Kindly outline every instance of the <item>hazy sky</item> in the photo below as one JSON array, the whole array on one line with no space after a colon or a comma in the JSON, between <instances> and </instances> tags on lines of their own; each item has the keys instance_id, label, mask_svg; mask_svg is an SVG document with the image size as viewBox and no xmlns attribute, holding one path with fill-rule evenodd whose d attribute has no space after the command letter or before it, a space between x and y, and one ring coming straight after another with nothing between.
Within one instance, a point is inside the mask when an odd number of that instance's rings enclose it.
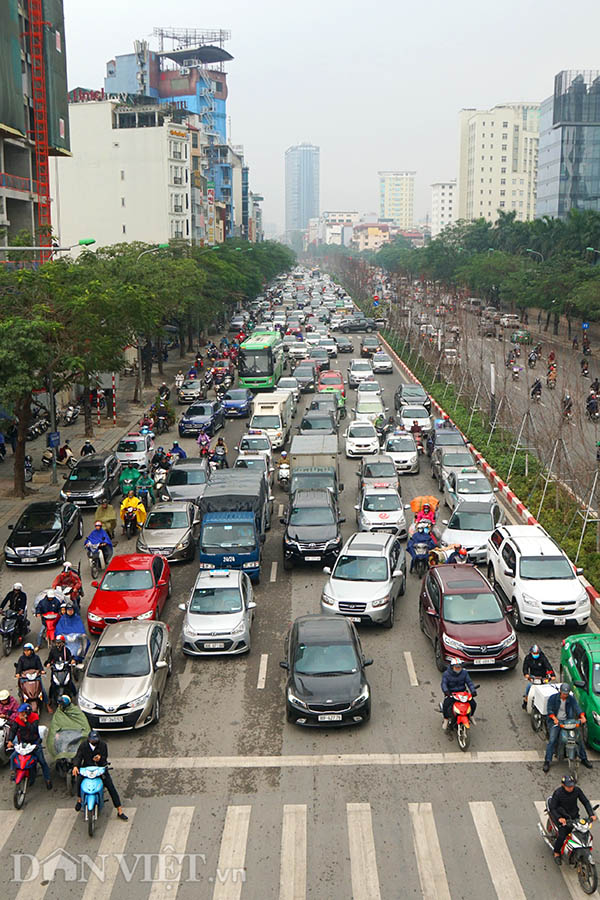
<instances>
[{"instance_id":1,"label":"hazy sky","mask_svg":"<svg viewBox=\"0 0 600 900\"><path fill-rule=\"evenodd\" d=\"M393 0L233 0L210 4L189 0L105 0L99 5L86 0L64 0L70 86L102 87L107 59L132 51L132 40L147 38L154 50L153 26L180 26L230 29L233 37L226 47L235 59L227 66L232 141L243 144L251 172L251 188L264 193L264 221L284 223L284 150L292 144L307 140L321 147L321 209L377 210L379 168L416 170L416 216L421 217L430 209L430 182L456 177L458 146L457 112L464 107L486 108L503 101L540 100L552 94L554 73L566 68L600 68L599 30L600 0L577 0L572 5L562 0L422 0L410 3Z\"/></svg>"}]
</instances>

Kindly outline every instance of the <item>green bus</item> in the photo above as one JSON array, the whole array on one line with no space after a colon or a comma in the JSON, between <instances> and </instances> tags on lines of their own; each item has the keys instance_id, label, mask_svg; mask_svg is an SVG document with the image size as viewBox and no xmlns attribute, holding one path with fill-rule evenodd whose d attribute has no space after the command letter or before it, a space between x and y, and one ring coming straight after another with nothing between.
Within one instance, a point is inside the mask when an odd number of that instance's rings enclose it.
<instances>
[{"instance_id":1,"label":"green bus","mask_svg":"<svg viewBox=\"0 0 600 900\"><path fill-rule=\"evenodd\" d=\"M255 331L241 344L238 362L238 382L240 387L256 390L273 390L283 374L285 362L285 357L282 340L279 334L271 331Z\"/></svg>"}]
</instances>

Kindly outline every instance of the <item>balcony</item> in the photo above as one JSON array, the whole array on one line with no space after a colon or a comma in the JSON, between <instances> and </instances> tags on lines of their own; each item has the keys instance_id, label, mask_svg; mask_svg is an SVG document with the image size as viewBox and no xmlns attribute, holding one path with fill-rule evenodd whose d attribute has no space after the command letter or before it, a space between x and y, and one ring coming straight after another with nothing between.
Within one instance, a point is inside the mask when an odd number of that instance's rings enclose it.
<instances>
[{"instance_id":1,"label":"balcony","mask_svg":"<svg viewBox=\"0 0 600 900\"><path fill-rule=\"evenodd\" d=\"M39 185L36 180L32 181L28 178L7 173L0 172L0 188L3 187L11 190L29 193L39 193Z\"/></svg>"}]
</instances>

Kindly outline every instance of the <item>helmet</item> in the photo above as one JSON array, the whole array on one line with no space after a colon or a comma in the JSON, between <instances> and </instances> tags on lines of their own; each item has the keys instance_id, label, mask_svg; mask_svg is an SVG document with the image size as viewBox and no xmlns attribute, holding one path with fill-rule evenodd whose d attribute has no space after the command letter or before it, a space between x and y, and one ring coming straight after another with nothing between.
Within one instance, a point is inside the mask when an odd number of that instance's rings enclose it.
<instances>
[{"instance_id":1,"label":"helmet","mask_svg":"<svg viewBox=\"0 0 600 900\"><path fill-rule=\"evenodd\" d=\"M419 521L416 525L416 530L420 531L424 531L425 530L427 526L425 522L423 521Z\"/></svg>"},{"instance_id":2,"label":"helmet","mask_svg":"<svg viewBox=\"0 0 600 900\"><path fill-rule=\"evenodd\" d=\"M173 442L173 447L179 446L178 442L179 441L175 440Z\"/></svg>"},{"instance_id":3,"label":"helmet","mask_svg":"<svg viewBox=\"0 0 600 900\"><path fill-rule=\"evenodd\" d=\"M9 691L7 690L4 690L0 691L0 702L5 702L9 699L10 695Z\"/></svg>"},{"instance_id":4,"label":"helmet","mask_svg":"<svg viewBox=\"0 0 600 900\"><path fill-rule=\"evenodd\" d=\"M98 520L94 522L94 527L98 527L98 526L102 527L102 522L99 520Z\"/></svg>"},{"instance_id":5,"label":"helmet","mask_svg":"<svg viewBox=\"0 0 600 900\"><path fill-rule=\"evenodd\" d=\"M90 444L90 440L89 439L85 439L84 443L87 445L88 444Z\"/></svg>"},{"instance_id":6,"label":"helmet","mask_svg":"<svg viewBox=\"0 0 600 900\"><path fill-rule=\"evenodd\" d=\"M287 453L286 451L282 451L281 454L281 458L283 458L283 459L287 458Z\"/></svg>"},{"instance_id":7,"label":"helmet","mask_svg":"<svg viewBox=\"0 0 600 900\"><path fill-rule=\"evenodd\" d=\"M66 693L58 698L58 704L63 710L69 707L71 703L71 699Z\"/></svg>"},{"instance_id":8,"label":"helmet","mask_svg":"<svg viewBox=\"0 0 600 900\"><path fill-rule=\"evenodd\" d=\"M74 611L75 607L74 603L70 600L67 600L62 604L68 611L70 609Z\"/></svg>"},{"instance_id":9,"label":"helmet","mask_svg":"<svg viewBox=\"0 0 600 900\"><path fill-rule=\"evenodd\" d=\"M68 571L72 569L72 565L69 561L65 561L63 565L63 569L64 571Z\"/></svg>"},{"instance_id":10,"label":"helmet","mask_svg":"<svg viewBox=\"0 0 600 900\"><path fill-rule=\"evenodd\" d=\"M159 454L163 454L164 452L164 448L161 446L159 446L157 450L157 451Z\"/></svg>"},{"instance_id":11,"label":"helmet","mask_svg":"<svg viewBox=\"0 0 600 900\"><path fill-rule=\"evenodd\" d=\"M413 425L418 425L418 421L417 420L413 420Z\"/></svg>"},{"instance_id":12,"label":"helmet","mask_svg":"<svg viewBox=\"0 0 600 900\"><path fill-rule=\"evenodd\" d=\"M431 507L429 503L425 502L427 503L423 503L422 510L423 511L430 511Z\"/></svg>"},{"instance_id":13,"label":"helmet","mask_svg":"<svg viewBox=\"0 0 600 900\"><path fill-rule=\"evenodd\" d=\"M100 739L98 734L95 730L91 730L88 736L88 740L90 744L94 745L98 743Z\"/></svg>"},{"instance_id":14,"label":"helmet","mask_svg":"<svg viewBox=\"0 0 600 900\"><path fill-rule=\"evenodd\" d=\"M32 708L30 704L26 703L22 703L18 708L18 712L21 713L23 712L30 713Z\"/></svg>"},{"instance_id":15,"label":"helmet","mask_svg":"<svg viewBox=\"0 0 600 900\"><path fill-rule=\"evenodd\" d=\"M55 636L55 641L58 642L64 643L65 641L65 636L61 634Z\"/></svg>"},{"instance_id":16,"label":"helmet","mask_svg":"<svg viewBox=\"0 0 600 900\"><path fill-rule=\"evenodd\" d=\"M560 694L569 694L570 692L570 688L569 684L565 683L561 683L560 688Z\"/></svg>"},{"instance_id":17,"label":"helmet","mask_svg":"<svg viewBox=\"0 0 600 900\"><path fill-rule=\"evenodd\" d=\"M566 775L561 779L561 783L566 787L574 787L576 784L576 782L572 775Z\"/></svg>"},{"instance_id":18,"label":"helmet","mask_svg":"<svg viewBox=\"0 0 600 900\"><path fill-rule=\"evenodd\" d=\"M18 582L13 584L13 590L22 590L23 586L22 583L21 583Z\"/></svg>"},{"instance_id":19,"label":"helmet","mask_svg":"<svg viewBox=\"0 0 600 900\"><path fill-rule=\"evenodd\" d=\"M458 556L464 559L468 558L467 557L467 549L461 546L458 550Z\"/></svg>"},{"instance_id":20,"label":"helmet","mask_svg":"<svg viewBox=\"0 0 600 900\"><path fill-rule=\"evenodd\" d=\"M529 653L535 658L539 657L540 655L540 649L539 645L535 644L530 647Z\"/></svg>"},{"instance_id":21,"label":"helmet","mask_svg":"<svg viewBox=\"0 0 600 900\"><path fill-rule=\"evenodd\" d=\"M23 649L26 650L34 650L34 645L30 642L28 642L24 644Z\"/></svg>"},{"instance_id":22,"label":"helmet","mask_svg":"<svg viewBox=\"0 0 600 900\"><path fill-rule=\"evenodd\" d=\"M450 661L450 665L453 667L458 667L462 668L463 666L463 661L458 658L451 658Z\"/></svg>"}]
</instances>

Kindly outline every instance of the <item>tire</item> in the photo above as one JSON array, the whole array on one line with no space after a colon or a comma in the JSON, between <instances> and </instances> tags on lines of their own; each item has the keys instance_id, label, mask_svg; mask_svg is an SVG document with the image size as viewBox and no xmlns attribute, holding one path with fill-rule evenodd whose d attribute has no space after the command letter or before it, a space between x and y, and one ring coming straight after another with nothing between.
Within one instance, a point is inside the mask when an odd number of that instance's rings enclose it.
<instances>
[{"instance_id":1,"label":"tire","mask_svg":"<svg viewBox=\"0 0 600 900\"><path fill-rule=\"evenodd\" d=\"M373 330L369 325L365 330L367 334L371 333Z\"/></svg>"},{"instance_id":2,"label":"tire","mask_svg":"<svg viewBox=\"0 0 600 900\"><path fill-rule=\"evenodd\" d=\"M59 562L61 565L65 563L67 553L66 550L66 546L64 543L61 545L61 549Z\"/></svg>"},{"instance_id":3,"label":"tire","mask_svg":"<svg viewBox=\"0 0 600 900\"><path fill-rule=\"evenodd\" d=\"M577 869L579 883L584 893L590 895L595 893L598 885L598 877L596 867L594 863L588 859L579 862Z\"/></svg>"},{"instance_id":4,"label":"tire","mask_svg":"<svg viewBox=\"0 0 600 900\"><path fill-rule=\"evenodd\" d=\"M75 540L79 540L82 539L83 535L83 521L80 517L79 522L77 534Z\"/></svg>"},{"instance_id":5,"label":"tire","mask_svg":"<svg viewBox=\"0 0 600 900\"><path fill-rule=\"evenodd\" d=\"M292 560L288 560L284 554L283 561L283 567L285 571L291 571L293 568L293 564Z\"/></svg>"},{"instance_id":6,"label":"tire","mask_svg":"<svg viewBox=\"0 0 600 900\"><path fill-rule=\"evenodd\" d=\"M167 677L170 678L172 674L172 653L169 653L167 669Z\"/></svg>"},{"instance_id":7,"label":"tire","mask_svg":"<svg viewBox=\"0 0 600 900\"><path fill-rule=\"evenodd\" d=\"M3 637L3 652L5 656L9 656L11 652L12 648L12 641L11 637L7 635Z\"/></svg>"},{"instance_id":8,"label":"tire","mask_svg":"<svg viewBox=\"0 0 600 900\"><path fill-rule=\"evenodd\" d=\"M440 644L438 640L436 640L434 648L436 666L440 672L444 672L446 667L445 662L442 655L441 650Z\"/></svg>"},{"instance_id":9,"label":"tire","mask_svg":"<svg viewBox=\"0 0 600 900\"><path fill-rule=\"evenodd\" d=\"M392 629L394 624L395 616L395 603L393 600L390 605L388 616L382 624L384 628L388 629Z\"/></svg>"},{"instance_id":10,"label":"tire","mask_svg":"<svg viewBox=\"0 0 600 900\"><path fill-rule=\"evenodd\" d=\"M569 774L575 779L576 783L578 778L578 773L579 761L577 757L573 758L568 758L568 768Z\"/></svg>"},{"instance_id":11,"label":"tire","mask_svg":"<svg viewBox=\"0 0 600 900\"><path fill-rule=\"evenodd\" d=\"M98 560L93 559L91 565L91 570L92 580L97 580L99 576L100 572L100 566Z\"/></svg>"},{"instance_id":12,"label":"tire","mask_svg":"<svg viewBox=\"0 0 600 900\"><path fill-rule=\"evenodd\" d=\"M27 787L27 779L24 779L15 786L13 797L13 802L15 809L20 810L24 804Z\"/></svg>"},{"instance_id":13,"label":"tire","mask_svg":"<svg viewBox=\"0 0 600 900\"><path fill-rule=\"evenodd\" d=\"M492 586L494 588L496 584L493 566L490 564L488 564L487 575L488 580Z\"/></svg>"},{"instance_id":14,"label":"tire","mask_svg":"<svg viewBox=\"0 0 600 900\"><path fill-rule=\"evenodd\" d=\"M466 752L470 745L470 729L466 727L462 722L457 725L457 739L458 745L461 751Z\"/></svg>"},{"instance_id":15,"label":"tire","mask_svg":"<svg viewBox=\"0 0 600 900\"><path fill-rule=\"evenodd\" d=\"M88 820L87 818L88 826L88 834L91 839L94 836L96 824L97 805L92 810L88 810Z\"/></svg>"},{"instance_id":16,"label":"tire","mask_svg":"<svg viewBox=\"0 0 600 900\"><path fill-rule=\"evenodd\" d=\"M160 721L160 716L161 712L160 705L160 697L161 696L157 695L154 708L153 715L153 724L157 726Z\"/></svg>"},{"instance_id":17,"label":"tire","mask_svg":"<svg viewBox=\"0 0 600 900\"><path fill-rule=\"evenodd\" d=\"M534 707L533 706L531 716L531 725L532 729L535 733L539 733L542 729L543 723L543 717L539 710Z\"/></svg>"},{"instance_id":18,"label":"tire","mask_svg":"<svg viewBox=\"0 0 600 900\"><path fill-rule=\"evenodd\" d=\"M522 632L525 630L525 626L522 621L520 615L517 604L513 600L512 611L510 618L513 626L516 632Z\"/></svg>"}]
</instances>

